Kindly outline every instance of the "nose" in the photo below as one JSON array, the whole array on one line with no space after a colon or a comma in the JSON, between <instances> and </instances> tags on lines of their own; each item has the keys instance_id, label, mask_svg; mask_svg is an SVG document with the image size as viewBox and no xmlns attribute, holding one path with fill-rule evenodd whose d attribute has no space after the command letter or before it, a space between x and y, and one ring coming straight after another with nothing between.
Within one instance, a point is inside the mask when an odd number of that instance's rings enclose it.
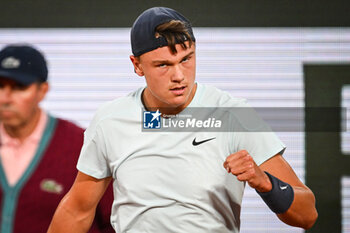
<instances>
[{"instance_id":1,"label":"nose","mask_svg":"<svg viewBox=\"0 0 350 233\"><path fill-rule=\"evenodd\" d=\"M172 76L172 81L175 82L179 82L179 83L183 81L185 78L184 73L181 67L181 65L175 65L174 68L174 72Z\"/></svg>"}]
</instances>

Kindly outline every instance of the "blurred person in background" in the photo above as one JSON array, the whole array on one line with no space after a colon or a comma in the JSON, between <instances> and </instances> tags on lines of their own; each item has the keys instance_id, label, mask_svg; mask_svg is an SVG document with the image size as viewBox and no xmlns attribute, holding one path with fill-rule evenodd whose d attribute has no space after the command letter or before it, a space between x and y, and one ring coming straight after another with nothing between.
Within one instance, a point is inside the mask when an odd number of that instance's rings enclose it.
<instances>
[{"instance_id":1,"label":"blurred person in background","mask_svg":"<svg viewBox=\"0 0 350 233\"><path fill-rule=\"evenodd\" d=\"M39 105L46 95L49 89L47 64L43 54L31 45L23 44L15 44L4 47L0 52L0 212L0 233L37 233L46 232L56 208L62 198L70 188L73 183L77 173L76 165L81 147L83 143L83 129L71 122L53 116L44 111ZM90 231L96 233L105 233L114 232L109 220L113 198L111 186L98 206L95 218Z\"/></svg>"}]
</instances>

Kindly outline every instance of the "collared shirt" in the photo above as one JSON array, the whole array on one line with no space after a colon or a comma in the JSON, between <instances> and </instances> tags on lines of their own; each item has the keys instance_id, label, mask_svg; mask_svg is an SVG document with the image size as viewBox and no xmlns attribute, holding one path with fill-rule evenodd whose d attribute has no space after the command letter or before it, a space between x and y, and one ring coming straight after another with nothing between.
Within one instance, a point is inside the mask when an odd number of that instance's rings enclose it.
<instances>
[{"instance_id":1,"label":"collared shirt","mask_svg":"<svg viewBox=\"0 0 350 233\"><path fill-rule=\"evenodd\" d=\"M27 168L34 157L45 128L48 118L47 114L43 111L41 111L40 119L36 127L32 133L22 142L19 139L10 137L4 128L3 124L0 124L0 135L1 139L0 154L1 163L5 172L8 184L13 187L23 174Z\"/></svg>"}]
</instances>

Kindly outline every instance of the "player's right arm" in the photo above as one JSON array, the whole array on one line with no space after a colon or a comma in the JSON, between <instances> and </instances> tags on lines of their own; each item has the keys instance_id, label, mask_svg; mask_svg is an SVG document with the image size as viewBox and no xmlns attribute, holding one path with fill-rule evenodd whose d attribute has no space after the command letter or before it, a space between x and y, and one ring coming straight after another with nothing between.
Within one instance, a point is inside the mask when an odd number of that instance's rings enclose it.
<instances>
[{"instance_id":1,"label":"player's right arm","mask_svg":"<svg viewBox=\"0 0 350 233\"><path fill-rule=\"evenodd\" d=\"M97 205L102 197L109 184L113 177L109 177L102 179L97 179L78 171L78 174L74 183L70 190L64 197L61 201L55 213L47 233L83 233L87 232L90 228L94 218Z\"/></svg>"}]
</instances>

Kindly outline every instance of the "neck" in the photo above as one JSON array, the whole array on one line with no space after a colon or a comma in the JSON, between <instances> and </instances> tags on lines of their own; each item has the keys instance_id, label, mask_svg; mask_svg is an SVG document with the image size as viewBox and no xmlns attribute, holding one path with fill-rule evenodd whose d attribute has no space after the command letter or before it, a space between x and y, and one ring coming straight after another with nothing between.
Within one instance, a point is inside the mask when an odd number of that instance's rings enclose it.
<instances>
[{"instance_id":1,"label":"neck","mask_svg":"<svg viewBox=\"0 0 350 233\"><path fill-rule=\"evenodd\" d=\"M39 122L41 114L41 112L40 108L39 108L35 110L35 112L31 118L19 125L13 126L4 124L4 128L6 132L10 137L15 138L16 138L22 142L29 136L31 135L37 126Z\"/></svg>"},{"instance_id":2,"label":"neck","mask_svg":"<svg viewBox=\"0 0 350 233\"><path fill-rule=\"evenodd\" d=\"M187 102L183 104L178 106L173 106L171 107L167 105L165 106L150 107L148 106L152 106L152 103L149 103L145 97L145 95L147 95L146 91L147 87L142 93L141 96L141 100L144 106L147 111L155 111L159 110L162 114L163 115L175 115L179 113L185 109L191 102L194 97L197 88L197 84L194 84L194 85L189 96ZM155 104L153 104L153 106L157 105ZM147 98L150 99L152 98Z\"/></svg>"}]
</instances>

